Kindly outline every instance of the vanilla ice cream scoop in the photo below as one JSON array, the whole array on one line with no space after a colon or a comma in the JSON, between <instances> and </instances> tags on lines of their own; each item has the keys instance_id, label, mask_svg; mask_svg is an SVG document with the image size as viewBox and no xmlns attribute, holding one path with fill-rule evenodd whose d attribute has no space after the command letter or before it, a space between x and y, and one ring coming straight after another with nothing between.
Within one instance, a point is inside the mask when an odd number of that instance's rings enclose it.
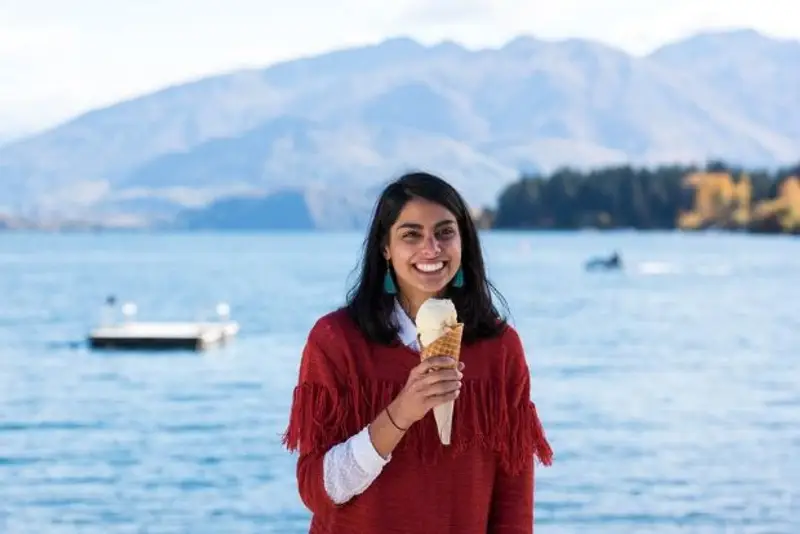
<instances>
[{"instance_id":1,"label":"vanilla ice cream scoop","mask_svg":"<svg viewBox=\"0 0 800 534\"><path fill-rule=\"evenodd\" d=\"M457 313L453 302L449 299L440 299L430 298L421 305L416 316L416 324L419 340L423 347L427 346L449 330L457 325Z\"/></svg>"}]
</instances>

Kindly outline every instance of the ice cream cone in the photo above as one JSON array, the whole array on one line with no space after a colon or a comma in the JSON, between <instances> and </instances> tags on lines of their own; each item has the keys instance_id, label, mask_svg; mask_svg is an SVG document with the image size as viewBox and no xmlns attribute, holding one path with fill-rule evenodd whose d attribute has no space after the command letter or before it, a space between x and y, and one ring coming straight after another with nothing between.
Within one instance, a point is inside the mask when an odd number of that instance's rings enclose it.
<instances>
[{"instance_id":1,"label":"ice cream cone","mask_svg":"<svg viewBox=\"0 0 800 534\"><path fill-rule=\"evenodd\" d=\"M464 326L463 323L459 323L444 334L435 340L427 346L422 347L421 354L421 360L436 356L444 356L451 357L457 361L459 360ZM453 418L454 400L435 407L433 411L436 422L440 440L445 445L450 445L451 439Z\"/></svg>"},{"instance_id":2,"label":"ice cream cone","mask_svg":"<svg viewBox=\"0 0 800 534\"><path fill-rule=\"evenodd\" d=\"M458 361L460 356L461 346L461 342L463 334L464 323L458 323L428 345L421 348L421 361L433 356L445 356L450 357Z\"/></svg>"}]
</instances>

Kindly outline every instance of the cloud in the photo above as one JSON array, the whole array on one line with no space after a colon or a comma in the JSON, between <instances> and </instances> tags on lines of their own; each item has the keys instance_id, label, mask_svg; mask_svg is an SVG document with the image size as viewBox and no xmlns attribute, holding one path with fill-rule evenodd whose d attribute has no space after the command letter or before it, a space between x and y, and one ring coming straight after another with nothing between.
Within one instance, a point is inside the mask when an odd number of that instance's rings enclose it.
<instances>
[{"instance_id":1,"label":"cloud","mask_svg":"<svg viewBox=\"0 0 800 534\"><path fill-rule=\"evenodd\" d=\"M404 25L413 32L415 26L421 24L427 26L450 25L459 24L464 22L471 23L481 20L486 23L490 23L494 16L496 4L482 0L441 0L434 2L427 0L415 0L397 18L394 23L398 28Z\"/></svg>"},{"instance_id":2,"label":"cloud","mask_svg":"<svg viewBox=\"0 0 800 534\"><path fill-rule=\"evenodd\" d=\"M13 134L24 131L51 120L63 110L65 104L75 100L84 88L80 78L82 51L80 35L73 28L57 24L25 25L0 19L0 34L4 38L0 42L0 120L4 134Z\"/></svg>"},{"instance_id":3,"label":"cloud","mask_svg":"<svg viewBox=\"0 0 800 534\"><path fill-rule=\"evenodd\" d=\"M66 55L72 55L80 49L80 35L75 29L68 26L56 24L28 25L6 21L0 18L0 61L8 62L21 59L40 60L50 59L52 51L59 51Z\"/></svg>"},{"instance_id":4,"label":"cloud","mask_svg":"<svg viewBox=\"0 0 800 534\"><path fill-rule=\"evenodd\" d=\"M0 120L34 123L57 120L81 110L102 105L198 77L240 68L264 66L272 62L380 40L389 36L408 35L426 42L453 39L471 47L498 46L523 33L549 39L576 37L595 39L639 54L705 27L748 26L771 34L800 37L800 28L791 16L798 0L762 0L748 3L717 0L604 0L397 0L389 3L370 0L294 0L288 3L275 0L161 0L157 2L114 2L106 0L22 0L0 4Z\"/></svg>"},{"instance_id":5,"label":"cloud","mask_svg":"<svg viewBox=\"0 0 800 534\"><path fill-rule=\"evenodd\" d=\"M700 3L693 0L607 0L561 0L557 2L540 0L416 0L391 24L391 31L418 34L429 40L452 38L473 46L499 45L520 34L531 34L543 39L561 39L569 37L579 37L601 41L632 53L643 54L663 44L706 29L748 27L773 35L800 38L800 27L786 14L797 10L797 0L761 0L757 2L731 2L727 0L706 0Z\"/></svg>"}]
</instances>

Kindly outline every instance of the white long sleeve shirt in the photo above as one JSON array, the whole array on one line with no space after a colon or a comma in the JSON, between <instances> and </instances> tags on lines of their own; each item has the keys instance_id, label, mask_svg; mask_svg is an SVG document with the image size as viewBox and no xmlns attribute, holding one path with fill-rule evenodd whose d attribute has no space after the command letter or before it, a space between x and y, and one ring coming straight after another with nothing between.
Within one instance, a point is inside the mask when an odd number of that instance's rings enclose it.
<instances>
[{"instance_id":1,"label":"white long sleeve shirt","mask_svg":"<svg viewBox=\"0 0 800 534\"><path fill-rule=\"evenodd\" d=\"M376 451L369 435L368 427L364 427L361 431L344 442L332 447L325 455L323 461L324 487L333 502L337 504L344 504L355 496L366 490L381 472L384 466L391 460L391 455L385 459ZM402 308L395 300L394 319L399 328L399 337L402 342L415 350L419 350L416 334L415 324Z\"/></svg>"}]
</instances>

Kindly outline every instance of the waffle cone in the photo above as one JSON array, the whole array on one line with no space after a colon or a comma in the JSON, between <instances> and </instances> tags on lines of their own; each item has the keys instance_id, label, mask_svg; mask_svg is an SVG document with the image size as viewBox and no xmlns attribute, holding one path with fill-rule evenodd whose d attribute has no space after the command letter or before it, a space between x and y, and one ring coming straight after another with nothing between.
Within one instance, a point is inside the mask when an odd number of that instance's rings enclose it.
<instances>
[{"instance_id":1,"label":"waffle cone","mask_svg":"<svg viewBox=\"0 0 800 534\"><path fill-rule=\"evenodd\" d=\"M459 361L464 326L463 323L458 323L456 326L421 350L421 360L436 356L447 356ZM437 406L433 410L439 436L440 440L443 445L450 445L451 441L453 418L454 400Z\"/></svg>"},{"instance_id":2,"label":"waffle cone","mask_svg":"<svg viewBox=\"0 0 800 534\"><path fill-rule=\"evenodd\" d=\"M421 361L433 356L445 356L450 357L458 361L460 356L461 346L461 342L463 334L464 324L459 322L456 326L435 340L427 346L421 348Z\"/></svg>"}]
</instances>

